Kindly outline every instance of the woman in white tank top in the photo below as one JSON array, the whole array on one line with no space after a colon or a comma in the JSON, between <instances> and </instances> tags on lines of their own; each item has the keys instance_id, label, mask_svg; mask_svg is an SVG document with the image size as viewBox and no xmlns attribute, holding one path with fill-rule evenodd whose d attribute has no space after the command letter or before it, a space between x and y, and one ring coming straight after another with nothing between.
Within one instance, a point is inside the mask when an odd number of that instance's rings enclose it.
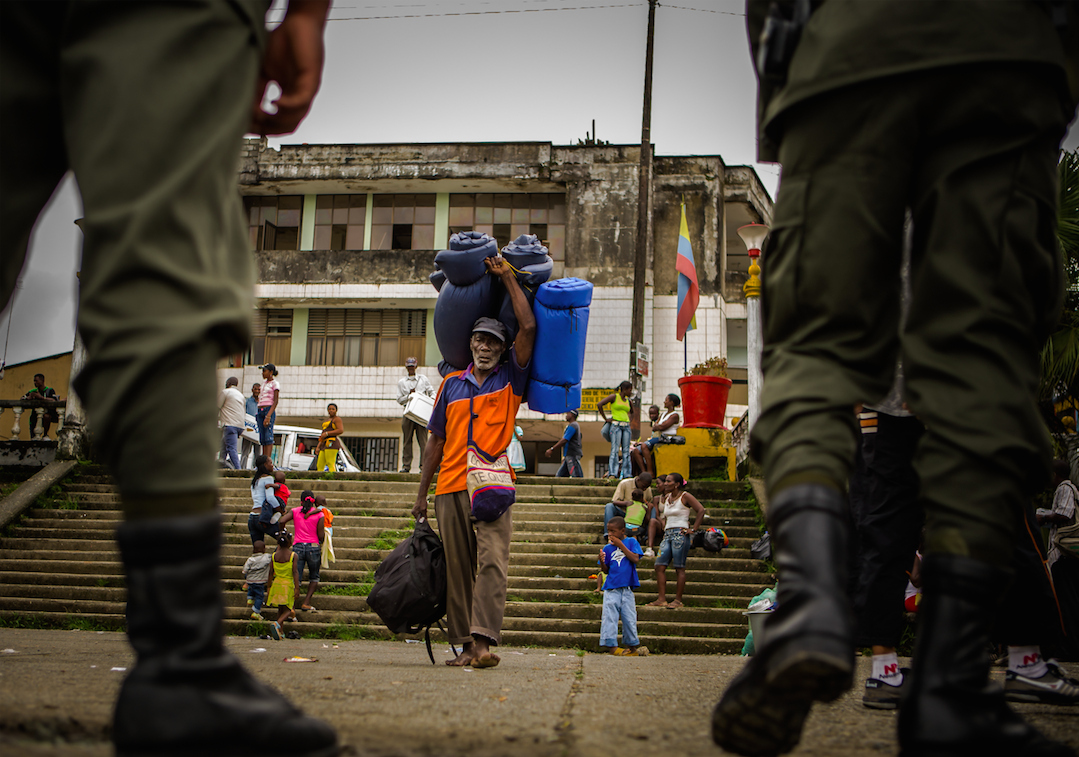
<instances>
[{"instance_id":1,"label":"woman in white tank top","mask_svg":"<svg viewBox=\"0 0 1079 757\"><path fill-rule=\"evenodd\" d=\"M657 444L666 443L676 434L680 425L680 415L677 409L681 403L679 396L673 393L667 395L663 400L664 411L652 421L652 436L631 449L631 456L634 463L643 470L655 474L656 466L654 458L654 449Z\"/></svg>"},{"instance_id":2,"label":"woman in white tank top","mask_svg":"<svg viewBox=\"0 0 1079 757\"><path fill-rule=\"evenodd\" d=\"M669 473L663 480L662 489L665 493L660 506L661 516L664 522L664 534L655 565L659 598L648 606L678 608L683 606L682 599L686 579L685 566L693 533L699 528L704 516L704 508L696 498L685 490L687 483L679 473ZM669 603L666 598L666 566L673 563L676 574L676 597ZM690 512L696 513L695 521L690 525Z\"/></svg>"}]
</instances>

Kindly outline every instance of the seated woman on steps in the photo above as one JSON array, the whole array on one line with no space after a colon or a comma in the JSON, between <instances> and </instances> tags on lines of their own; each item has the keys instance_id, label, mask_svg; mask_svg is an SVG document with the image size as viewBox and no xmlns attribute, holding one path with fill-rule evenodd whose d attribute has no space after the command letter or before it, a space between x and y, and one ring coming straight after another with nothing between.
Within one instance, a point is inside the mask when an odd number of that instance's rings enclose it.
<instances>
[{"instance_id":1,"label":"seated woman on steps","mask_svg":"<svg viewBox=\"0 0 1079 757\"><path fill-rule=\"evenodd\" d=\"M664 412L657 418L652 418L652 436L631 450L631 458L633 463L642 470L655 475L657 471L653 450L656 445L662 443L668 443L671 438L676 435L680 422L680 414L675 410L682 404L677 394L672 393L667 395L664 400Z\"/></svg>"}]
</instances>

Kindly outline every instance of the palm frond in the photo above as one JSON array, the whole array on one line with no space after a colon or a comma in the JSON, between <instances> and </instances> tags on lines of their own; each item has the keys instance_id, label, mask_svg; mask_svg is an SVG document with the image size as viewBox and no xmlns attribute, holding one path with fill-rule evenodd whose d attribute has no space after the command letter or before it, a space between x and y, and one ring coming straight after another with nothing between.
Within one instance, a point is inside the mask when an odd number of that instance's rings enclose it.
<instances>
[{"instance_id":1,"label":"palm frond","mask_svg":"<svg viewBox=\"0 0 1079 757\"><path fill-rule=\"evenodd\" d=\"M1079 151L1062 151L1058 165L1059 189L1057 216L1057 239L1062 251L1067 294L1060 327L1051 335L1041 350L1041 379L1038 396L1044 400L1062 392L1074 395L1079 389Z\"/></svg>"}]
</instances>

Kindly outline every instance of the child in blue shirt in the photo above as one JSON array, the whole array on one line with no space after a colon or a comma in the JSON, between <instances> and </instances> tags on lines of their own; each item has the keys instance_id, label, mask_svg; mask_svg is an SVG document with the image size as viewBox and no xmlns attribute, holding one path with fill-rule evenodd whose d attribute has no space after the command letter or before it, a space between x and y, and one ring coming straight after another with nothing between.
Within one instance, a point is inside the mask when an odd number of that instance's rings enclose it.
<instances>
[{"instance_id":1,"label":"child in blue shirt","mask_svg":"<svg viewBox=\"0 0 1079 757\"><path fill-rule=\"evenodd\" d=\"M641 646L637 632L637 615L633 589L640 586L636 566L643 552L636 538L626 536L626 524L624 518L616 516L607 521L609 543L599 552L603 571L607 576L603 586L603 605L600 635L600 646L609 648L612 654L624 656L638 655L643 656L648 654L647 647ZM628 648L619 648L617 640L618 622L621 618L623 640Z\"/></svg>"}]
</instances>

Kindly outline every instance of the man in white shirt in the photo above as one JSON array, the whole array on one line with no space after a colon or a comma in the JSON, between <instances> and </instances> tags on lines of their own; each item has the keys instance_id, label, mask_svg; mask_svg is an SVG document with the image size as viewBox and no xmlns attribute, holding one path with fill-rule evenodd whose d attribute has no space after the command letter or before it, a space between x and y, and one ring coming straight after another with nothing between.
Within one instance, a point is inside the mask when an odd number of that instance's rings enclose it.
<instances>
[{"instance_id":1,"label":"man in white shirt","mask_svg":"<svg viewBox=\"0 0 1079 757\"><path fill-rule=\"evenodd\" d=\"M229 377L226 381L225 389L218 396L218 407L219 423L222 429L222 439L221 462L227 460L233 469L238 469L240 465L237 449L237 440L244 429L245 421L245 396L236 388L239 380L235 377Z\"/></svg>"},{"instance_id":2,"label":"man in white shirt","mask_svg":"<svg viewBox=\"0 0 1079 757\"><path fill-rule=\"evenodd\" d=\"M399 380L397 389L398 393L397 400L402 407L406 407L413 394L418 393L423 394L433 399L435 395L434 388L425 376L416 372L418 361L416 357L407 357L405 364L408 375ZM424 453L427 437L427 431L425 426L404 416L402 420L402 460L400 473L410 473L413 457L412 439L414 435L419 448L420 471L422 470Z\"/></svg>"}]
</instances>

